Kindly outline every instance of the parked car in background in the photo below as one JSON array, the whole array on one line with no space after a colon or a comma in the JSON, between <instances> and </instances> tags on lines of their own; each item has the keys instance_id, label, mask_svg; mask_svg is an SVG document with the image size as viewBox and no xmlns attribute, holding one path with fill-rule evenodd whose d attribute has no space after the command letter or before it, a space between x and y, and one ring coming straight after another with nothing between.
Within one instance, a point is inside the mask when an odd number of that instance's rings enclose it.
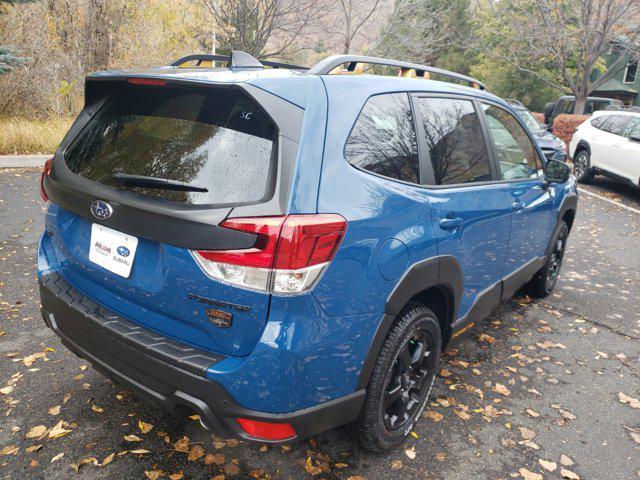
<instances>
[{"instance_id":1,"label":"parked car in background","mask_svg":"<svg viewBox=\"0 0 640 480\"><path fill-rule=\"evenodd\" d=\"M567 146L565 142L552 133L546 130L546 126L541 124L527 108L520 102L516 100L506 100L516 112L526 125L534 136L536 141L543 152L546 158L561 161L566 161L567 153Z\"/></svg>"},{"instance_id":2,"label":"parked car in background","mask_svg":"<svg viewBox=\"0 0 640 480\"><path fill-rule=\"evenodd\" d=\"M280 443L303 439L345 424L366 449L379 453L397 446L411 433L428 402L442 350L524 285L536 296L548 296L555 286L577 207L577 188L567 163L546 159L522 121L507 103L486 91L477 79L432 67L384 59L346 55L329 57L310 69L258 60L241 51L229 56L193 55L165 67L135 72L115 71L90 75L86 80L85 107L42 174L42 196L49 201L37 259L43 319L68 348L120 383L177 413L196 412L205 426L224 436L235 435L255 442ZM392 67L403 76L359 75L366 64ZM226 62L226 68L180 67L213 60ZM450 82L428 79L431 72Z\"/></svg>"},{"instance_id":3,"label":"parked car in background","mask_svg":"<svg viewBox=\"0 0 640 480\"><path fill-rule=\"evenodd\" d=\"M548 118L545 118L548 130L552 129L554 119L561 114L574 114L575 96L570 95L560 96L556 102L553 110ZM620 100L602 97L588 97L582 112L576 112L579 114L589 115L594 112L604 110L611 106L622 108L624 104Z\"/></svg>"},{"instance_id":4,"label":"parked car in background","mask_svg":"<svg viewBox=\"0 0 640 480\"><path fill-rule=\"evenodd\" d=\"M570 143L570 152L573 159L575 176L579 182L588 182L595 174L602 174L631 183L635 185L640 185L640 113L629 111L602 111L596 113L578 127Z\"/></svg>"}]
</instances>

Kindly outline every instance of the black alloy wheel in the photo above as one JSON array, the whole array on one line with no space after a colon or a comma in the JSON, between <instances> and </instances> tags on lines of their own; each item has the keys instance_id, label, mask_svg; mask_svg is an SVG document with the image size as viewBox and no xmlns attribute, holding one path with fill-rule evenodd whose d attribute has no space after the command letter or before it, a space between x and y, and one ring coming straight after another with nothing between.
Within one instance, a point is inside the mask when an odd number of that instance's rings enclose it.
<instances>
[{"instance_id":1,"label":"black alloy wheel","mask_svg":"<svg viewBox=\"0 0 640 480\"><path fill-rule=\"evenodd\" d=\"M376 454L393 449L399 446L409 434L419 419L425 407L435 378L437 365L442 345L440 324L434 312L425 305L411 303L400 313L391 327L382 345L367 387L365 400L359 416L350 426L350 431L357 441L366 449Z\"/></svg>"},{"instance_id":2,"label":"black alloy wheel","mask_svg":"<svg viewBox=\"0 0 640 480\"><path fill-rule=\"evenodd\" d=\"M386 428L391 431L402 429L414 417L422 399L430 388L437 359L434 350L437 346L435 341L426 330L420 330L411 336L397 355L383 398L384 406L383 421Z\"/></svg>"},{"instance_id":3,"label":"black alloy wheel","mask_svg":"<svg viewBox=\"0 0 640 480\"><path fill-rule=\"evenodd\" d=\"M565 228L561 230L556 238L553 248L548 260L548 269L546 277L546 288L549 292L555 287L560 270L565 250L567 237L568 237L568 229Z\"/></svg>"},{"instance_id":4,"label":"black alloy wheel","mask_svg":"<svg viewBox=\"0 0 640 480\"><path fill-rule=\"evenodd\" d=\"M530 292L535 296L543 298L549 295L553 290L557 282L563 259L569 234L569 229L566 223L562 219L556 228L550 249L545 264L536 274L528 284Z\"/></svg>"}]
</instances>

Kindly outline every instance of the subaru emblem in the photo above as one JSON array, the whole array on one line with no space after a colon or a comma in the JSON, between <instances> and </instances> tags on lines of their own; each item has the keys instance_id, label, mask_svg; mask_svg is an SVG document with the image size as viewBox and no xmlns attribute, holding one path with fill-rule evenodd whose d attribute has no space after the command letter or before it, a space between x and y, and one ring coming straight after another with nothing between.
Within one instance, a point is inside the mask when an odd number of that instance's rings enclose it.
<instances>
[{"instance_id":1,"label":"subaru emblem","mask_svg":"<svg viewBox=\"0 0 640 480\"><path fill-rule=\"evenodd\" d=\"M130 255L130 251L127 247L123 246L118 246L117 248L117 252L120 256L124 257L128 257Z\"/></svg>"},{"instance_id":2,"label":"subaru emblem","mask_svg":"<svg viewBox=\"0 0 640 480\"><path fill-rule=\"evenodd\" d=\"M113 210L111 206L107 203L100 200L96 200L91 203L90 209L92 214L96 219L105 220L111 217Z\"/></svg>"}]
</instances>

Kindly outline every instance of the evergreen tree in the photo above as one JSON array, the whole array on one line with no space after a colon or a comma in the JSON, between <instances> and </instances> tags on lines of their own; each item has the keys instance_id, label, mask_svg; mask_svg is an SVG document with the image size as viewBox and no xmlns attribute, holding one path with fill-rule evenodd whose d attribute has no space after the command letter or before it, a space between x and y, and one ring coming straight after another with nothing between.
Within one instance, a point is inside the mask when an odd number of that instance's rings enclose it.
<instances>
[{"instance_id":1,"label":"evergreen tree","mask_svg":"<svg viewBox=\"0 0 640 480\"><path fill-rule=\"evenodd\" d=\"M17 56L15 51L9 46L0 45L0 75L10 71L17 65L28 60ZM26 3L33 0L0 0L0 14L2 14L3 8L7 5L18 3Z\"/></svg>"}]
</instances>

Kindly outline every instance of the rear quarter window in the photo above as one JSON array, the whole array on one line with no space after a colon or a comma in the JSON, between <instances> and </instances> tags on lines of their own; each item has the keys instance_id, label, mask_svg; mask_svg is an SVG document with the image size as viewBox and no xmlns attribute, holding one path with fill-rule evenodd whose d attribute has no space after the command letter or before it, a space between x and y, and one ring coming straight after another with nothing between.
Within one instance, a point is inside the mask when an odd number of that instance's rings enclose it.
<instances>
[{"instance_id":1,"label":"rear quarter window","mask_svg":"<svg viewBox=\"0 0 640 480\"><path fill-rule=\"evenodd\" d=\"M187 204L238 204L258 202L268 196L277 154L277 129L267 113L250 97L238 89L200 89L132 86L118 90L85 127L65 154L66 163L72 172L99 183L132 191L139 194ZM155 189L144 187L119 187L112 176L118 173L163 178L206 188L207 192L195 192Z\"/></svg>"},{"instance_id":2,"label":"rear quarter window","mask_svg":"<svg viewBox=\"0 0 640 480\"><path fill-rule=\"evenodd\" d=\"M380 94L370 98L366 103L358 118L348 139L345 149L346 157L350 164L358 168L390 178L412 183L419 183L420 176L416 133L407 93Z\"/></svg>"}]
</instances>

